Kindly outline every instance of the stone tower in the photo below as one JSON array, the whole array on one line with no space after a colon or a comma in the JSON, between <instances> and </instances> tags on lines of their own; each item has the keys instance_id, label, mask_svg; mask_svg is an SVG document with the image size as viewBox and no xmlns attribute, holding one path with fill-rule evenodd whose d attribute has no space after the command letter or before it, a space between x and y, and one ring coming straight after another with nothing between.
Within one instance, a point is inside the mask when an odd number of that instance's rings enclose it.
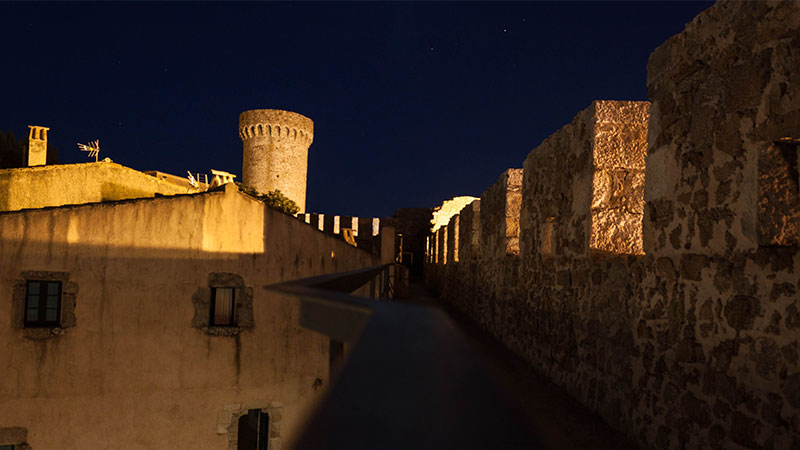
<instances>
[{"instance_id":1,"label":"stone tower","mask_svg":"<svg viewBox=\"0 0 800 450\"><path fill-rule=\"evenodd\" d=\"M45 165L47 158L47 133L50 128L38 126L29 126L30 130L29 136L28 155L28 166L32 166Z\"/></svg>"},{"instance_id":2,"label":"stone tower","mask_svg":"<svg viewBox=\"0 0 800 450\"><path fill-rule=\"evenodd\" d=\"M291 199L299 206L301 212L305 212L308 149L313 139L313 121L305 116L289 111L266 109L244 111L239 118L239 133L243 143L243 183L263 193L274 190L280 190L282 194Z\"/></svg>"}]
</instances>

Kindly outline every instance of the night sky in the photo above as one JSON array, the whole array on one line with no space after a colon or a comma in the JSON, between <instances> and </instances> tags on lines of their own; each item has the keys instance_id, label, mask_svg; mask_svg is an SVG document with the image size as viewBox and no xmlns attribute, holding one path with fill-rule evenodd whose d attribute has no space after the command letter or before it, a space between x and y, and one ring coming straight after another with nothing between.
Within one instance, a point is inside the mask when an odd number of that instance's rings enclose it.
<instances>
[{"instance_id":1,"label":"night sky","mask_svg":"<svg viewBox=\"0 0 800 450\"><path fill-rule=\"evenodd\" d=\"M455 195L479 195L508 167L521 167L527 153L596 99L646 100L646 64L649 53L707 7L710 2L628 3L536 3L241 3L156 3L0 4L1 85L0 128L26 138L29 123L51 127L49 139L59 148L62 164L89 161L75 143L100 139L102 157L142 171L155 169L179 175L218 169L241 175L242 145L237 133L238 115L244 110L262 108L288 109L312 118L316 130L309 154L307 211L358 216L388 216L401 207L432 207Z\"/></svg>"}]
</instances>

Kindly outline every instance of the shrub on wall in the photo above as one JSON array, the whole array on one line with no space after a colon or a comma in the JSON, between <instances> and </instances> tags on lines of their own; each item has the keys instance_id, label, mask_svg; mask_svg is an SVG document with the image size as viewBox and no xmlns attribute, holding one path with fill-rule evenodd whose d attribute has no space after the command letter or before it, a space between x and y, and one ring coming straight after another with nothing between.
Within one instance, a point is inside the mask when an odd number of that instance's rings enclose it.
<instances>
[{"instance_id":1,"label":"shrub on wall","mask_svg":"<svg viewBox=\"0 0 800 450\"><path fill-rule=\"evenodd\" d=\"M249 186L246 186L240 183L236 183L240 190L245 193L258 199L271 208L275 209L294 216L299 212L299 206L292 200L283 195L280 190L276 190L270 191L264 194L260 193L255 189Z\"/></svg>"}]
</instances>

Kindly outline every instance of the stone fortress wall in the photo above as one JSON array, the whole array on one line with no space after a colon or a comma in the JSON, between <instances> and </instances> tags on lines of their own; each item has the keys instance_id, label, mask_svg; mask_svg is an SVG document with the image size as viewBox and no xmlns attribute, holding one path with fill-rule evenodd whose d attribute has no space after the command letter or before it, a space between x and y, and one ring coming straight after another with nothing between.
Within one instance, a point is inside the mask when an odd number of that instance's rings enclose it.
<instances>
[{"instance_id":1,"label":"stone fortress wall","mask_svg":"<svg viewBox=\"0 0 800 450\"><path fill-rule=\"evenodd\" d=\"M244 184L252 187L262 193L274 190L279 190L298 205L301 212L305 211L307 176L308 149L313 140L313 120L293 112L269 109L247 110L239 116L239 135L243 142L243 159L242 180Z\"/></svg>"},{"instance_id":2,"label":"stone fortress wall","mask_svg":"<svg viewBox=\"0 0 800 450\"><path fill-rule=\"evenodd\" d=\"M800 250L800 167L800 2L719 2L695 18L681 34L674 36L654 51L647 66L650 103L597 101L528 154L522 169L509 170L477 200L467 205L430 238L425 280L447 301L461 309L565 390L646 448L800 449Z\"/></svg>"}]
</instances>

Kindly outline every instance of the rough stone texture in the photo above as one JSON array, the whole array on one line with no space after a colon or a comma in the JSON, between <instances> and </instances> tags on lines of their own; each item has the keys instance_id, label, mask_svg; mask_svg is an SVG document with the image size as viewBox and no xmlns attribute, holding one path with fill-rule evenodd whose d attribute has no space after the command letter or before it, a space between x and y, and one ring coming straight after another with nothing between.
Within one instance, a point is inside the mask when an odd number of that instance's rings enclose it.
<instances>
[{"instance_id":1,"label":"rough stone texture","mask_svg":"<svg viewBox=\"0 0 800 450\"><path fill-rule=\"evenodd\" d=\"M531 151L524 163L523 206L524 213L520 218L520 226L524 231L520 247L524 256L539 253L572 255L583 254L589 251L624 254L642 254L641 223L643 213L644 165L647 128L648 102L594 101L590 107L578 113L572 121Z\"/></svg>"},{"instance_id":2,"label":"rough stone texture","mask_svg":"<svg viewBox=\"0 0 800 450\"><path fill-rule=\"evenodd\" d=\"M313 121L305 116L289 111L266 109L244 111L239 118L239 135L243 142L243 183L263 193L274 190L279 190L298 205L300 212L305 211L307 176L308 149L313 140Z\"/></svg>"},{"instance_id":3,"label":"rough stone texture","mask_svg":"<svg viewBox=\"0 0 800 450\"><path fill-rule=\"evenodd\" d=\"M523 169L507 169L500 176L496 182L481 195L480 234L481 252L485 252L490 257L497 258L506 255L519 255L519 226Z\"/></svg>"},{"instance_id":4,"label":"rough stone texture","mask_svg":"<svg viewBox=\"0 0 800 450\"><path fill-rule=\"evenodd\" d=\"M591 250L622 254L642 254L642 221L644 206L643 196L645 159L647 146L647 127L649 108L649 102L625 102L597 101L593 103L592 156L593 160L592 177L591 226L589 246Z\"/></svg>"},{"instance_id":5,"label":"rough stone texture","mask_svg":"<svg viewBox=\"0 0 800 450\"><path fill-rule=\"evenodd\" d=\"M459 214L459 260L468 260L479 257L480 247L480 200L475 200L463 208Z\"/></svg>"},{"instance_id":6,"label":"rough stone texture","mask_svg":"<svg viewBox=\"0 0 800 450\"><path fill-rule=\"evenodd\" d=\"M329 273L353 270L379 264L379 259L247 196L230 184L221 190L197 194L0 213L0 261L14 261L0 266L0 323L0 360L4 361L0 385L0 425L26 427L28 444L35 449L129 449L228 448L228 434L218 434L218 413L227 405L261 408L276 401L283 404L280 436L286 446L321 393L319 383L329 384L329 338L299 327L300 306L297 299L268 292L263 285ZM68 282L81 286L76 296L74 325L53 339L33 339L11 324L14 284L31 273L69 272ZM195 309L191 296L199 289L218 283L252 288L252 326L231 337L208 334L192 325Z\"/></svg>"},{"instance_id":7,"label":"rough stone texture","mask_svg":"<svg viewBox=\"0 0 800 450\"><path fill-rule=\"evenodd\" d=\"M428 264L425 276L430 286L588 407L648 449L800 449L800 275L800 253L792 239L794 185L791 154L782 150L776 164L776 143L800 134L800 2L719 2L690 22L684 32L668 40L652 54L648 69L651 103L645 175L644 256L588 252L592 185L592 116L591 107L529 154L524 169L520 259L497 259L484 248L476 258L446 265ZM543 255L542 239L552 218L553 251ZM502 224L492 222L496 234Z\"/></svg>"},{"instance_id":8,"label":"rough stone texture","mask_svg":"<svg viewBox=\"0 0 800 450\"><path fill-rule=\"evenodd\" d=\"M730 250L753 250L759 245L759 229L770 228L769 224L759 225L759 205L763 204L759 187L759 171L768 169L759 160L770 153L770 147L781 138L800 138L800 97L797 90L800 85L800 37L796 2L720 2L688 24L684 32L671 38L652 53L648 65L648 87L652 104L645 194L646 208L644 225L645 249L673 252L691 250L697 253L722 254ZM784 189L798 180L769 180ZM667 239L673 231L675 239Z\"/></svg>"},{"instance_id":9,"label":"rough stone texture","mask_svg":"<svg viewBox=\"0 0 800 450\"><path fill-rule=\"evenodd\" d=\"M448 263L452 260L448 257L451 253L448 246L449 242L448 230L449 231L447 226L444 226L439 229L440 236L441 234L440 240L441 261L444 265Z\"/></svg>"},{"instance_id":10,"label":"rough stone texture","mask_svg":"<svg viewBox=\"0 0 800 450\"><path fill-rule=\"evenodd\" d=\"M767 145L760 154L758 161L759 185L758 218L759 245L766 246L797 246L800 238L800 175L798 171L798 152L800 152L800 138L795 142L776 142Z\"/></svg>"},{"instance_id":11,"label":"rough stone texture","mask_svg":"<svg viewBox=\"0 0 800 450\"><path fill-rule=\"evenodd\" d=\"M16 169L0 169L0 211L11 211L56 206L80 204L148 197L153 197L157 194L165 195L184 194L196 191L112 162L101 161L94 163L59 165L48 165Z\"/></svg>"},{"instance_id":12,"label":"rough stone texture","mask_svg":"<svg viewBox=\"0 0 800 450\"><path fill-rule=\"evenodd\" d=\"M451 218L447 226L447 261L455 262L459 262L459 236L460 222L458 214L454 214Z\"/></svg>"}]
</instances>

